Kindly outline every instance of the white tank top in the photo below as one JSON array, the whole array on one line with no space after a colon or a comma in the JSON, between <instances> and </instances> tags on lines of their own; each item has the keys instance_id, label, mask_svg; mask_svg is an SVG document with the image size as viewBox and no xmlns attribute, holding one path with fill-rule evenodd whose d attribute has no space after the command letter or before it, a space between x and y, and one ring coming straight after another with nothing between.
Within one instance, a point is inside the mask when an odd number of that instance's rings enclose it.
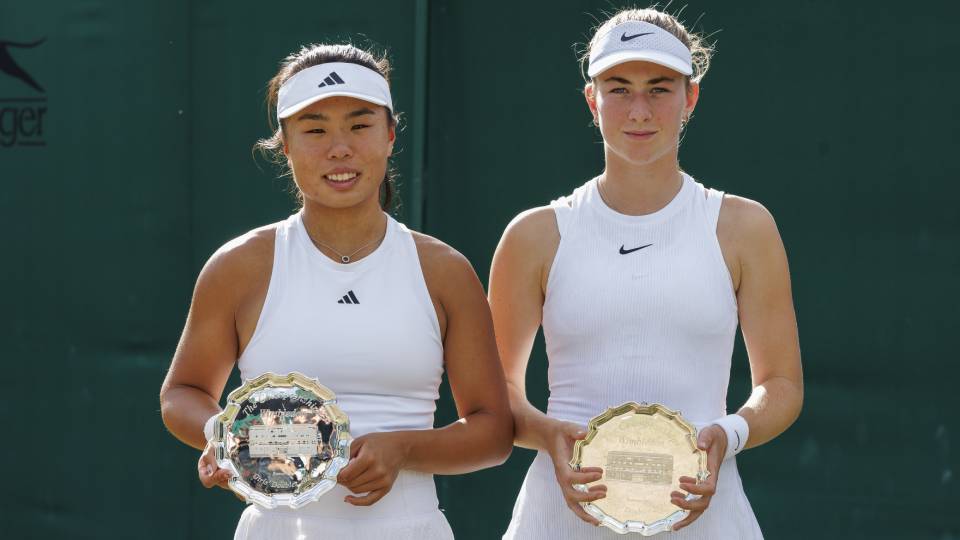
<instances>
[{"instance_id":1,"label":"white tank top","mask_svg":"<svg viewBox=\"0 0 960 540\"><path fill-rule=\"evenodd\" d=\"M337 395L338 404L350 418L350 433L355 437L373 432L432 429L443 368L443 346L435 310L424 280L414 240L408 228L388 216L385 236L380 246L368 256L350 264L337 263L322 254L309 238L299 212L277 226L272 274L257 326L237 365L244 381L268 371L282 373L297 371L317 379ZM258 538L308 516L313 521L318 519L316 534L324 536L342 525L344 531L365 531L360 521L369 520L370 532L408 522L412 517L426 516L427 522L410 525L424 538L447 538L449 529L438 509L432 475L402 470L390 493L371 507L355 507L342 501L349 492L339 485L316 501L297 510L264 510L251 506L246 511L238 529L238 537ZM356 538L355 533L343 533L343 538Z\"/></svg>"},{"instance_id":2,"label":"white tank top","mask_svg":"<svg viewBox=\"0 0 960 540\"><path fill-rule=\"evenodd\" d=\"M543 328L547 350L549 387L548 416L585 425L588 420L608 407L628 401L658 402L678 411L699 427L726 414L726 397L734 339L738 321L736 296L715 232L723 193L703 186L684 173L680 191L665 207L651 214L636 216L621 215L603 203L594 178L568 196L552 202L561 240L549 274L543 312ZM516 504L510 528L504 538L530 540L619 537L609 529L597 529L579 520L563 503L549 456L541 452L532 464ZM692 525L670 538L697 539L762 538L741 486L733 458L722 464L717 493L706 513Z\"/></svg>"}]
</instances>

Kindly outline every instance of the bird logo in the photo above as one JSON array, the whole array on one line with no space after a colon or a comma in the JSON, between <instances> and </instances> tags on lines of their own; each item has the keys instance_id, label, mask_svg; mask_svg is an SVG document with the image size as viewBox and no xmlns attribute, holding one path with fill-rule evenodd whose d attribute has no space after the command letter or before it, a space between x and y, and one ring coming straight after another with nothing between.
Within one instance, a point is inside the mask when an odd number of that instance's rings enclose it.
<instances>
[{"instance_id":1,"label":"bird logo","mask_svg":"<svg viewBox=\"0 0 960 540\"><path fill-rule=\"evenodd\" d=\"M42 38L32 43L19 43L0 40L0 71L20 80L31 87L40 92L45 92L42 86L25 70L19 65L16 62L9 52L9 48L32 48L37 46L44 42L46 38Z\"/></svg>"}]
</instances>

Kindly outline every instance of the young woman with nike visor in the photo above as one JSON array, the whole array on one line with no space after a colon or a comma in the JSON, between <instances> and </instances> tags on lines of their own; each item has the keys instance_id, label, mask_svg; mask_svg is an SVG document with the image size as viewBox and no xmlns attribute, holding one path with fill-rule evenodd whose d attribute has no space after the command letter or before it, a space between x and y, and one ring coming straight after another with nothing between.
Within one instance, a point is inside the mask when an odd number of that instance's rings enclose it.
<instances>
[{"instance_id":1,"label":"young woman with nike visor","mask_svg":"<svg viewBox=\"0 0 960 540\"><path fill-rule=\"evenodd\" d=\"M508 225L492 261L489 294L499 350L516 425L515 445L539 451L522 485L505 540L620 539L580 506L606 496L602 469L572 470L570 463L574 441L585 437L587 421L607 408L629 401L658 403L679 411L698 428L698 445L707 452L710 477L699 485L691 478L680 478L683 491L672 492L670 501L690 514L674 526L673 539L757 539L763 536L739 480L735 454L771 440L790 426L799 414L803 393L800 354L786 255L773 217L759 203L704 187L678 166L679 138L696 105L711 51L670 14L652 9L622 11L600 25L589 45L585 101L604 140L605 169L570 195L520 214ZM542 325L546 342L550 391L546 415L531 405L525 395L526 368L537 328ZM726 400L734 338L739 323L747 347L754 391L735 414L726 414ZM572 486L597 482L585 493ZM701 496L687 502L687 493Z\"/></svg>"},{"instance_id":2,"label":"young woman with nike visor","mask_svg":"<svg viewBox=\"0 0 960 540\"><path fill-rule=\"evenodd\" d=\"M299 509L247 507L236 529L235 539L450 540L454 535L439 508L432 474L460 474L502 463L511 451L512 422L486 298L470 263L455 250L435 239L409 230L385 212L391 192L388 163L396 137L396 120L388 83L389 63L351 45L315 45L288 56L269 85L268 102L279 123L272 137L260 142L265 150L277 152L292 173L303 207L284 221L261 227L225 244L209 260L199 276L187 322L161 393L162 416L169 430L182 441L203 451L197 469L203 486L226 485L230 472L218 468L211 452L209 418L220 412L219 402L229 375L235 364L246 381L269 371L281 374L296 371L316 378L336 394L340 408L349 416L352 439L349 463L340 472L334 489ZM443 371L447 374L460 419L445 427L433 429L435 402Z\"/></svg>"}]
</instances>

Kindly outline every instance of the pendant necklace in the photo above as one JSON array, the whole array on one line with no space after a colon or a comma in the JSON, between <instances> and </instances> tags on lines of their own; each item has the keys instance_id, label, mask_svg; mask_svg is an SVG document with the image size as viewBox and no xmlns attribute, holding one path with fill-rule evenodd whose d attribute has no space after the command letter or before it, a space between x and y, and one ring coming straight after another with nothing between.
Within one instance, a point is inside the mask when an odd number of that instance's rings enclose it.
<instances>
[{"instance_id":1,"label":"pendant necklace","mask_svg":"<svg viewBox=\"0 0 960 540\"><path fill-rule=\"evenodd\" d=\"M315 243L330 250L340 257L341 262L344 264L350 263L352 257L361 251L379 241L382 240L383 236L378 236L371 241L349 254L344 254L332 247L318 240L312 239ZM385 230L384 235L385 237L386 232Z\"/></svg>"}]
</instances>

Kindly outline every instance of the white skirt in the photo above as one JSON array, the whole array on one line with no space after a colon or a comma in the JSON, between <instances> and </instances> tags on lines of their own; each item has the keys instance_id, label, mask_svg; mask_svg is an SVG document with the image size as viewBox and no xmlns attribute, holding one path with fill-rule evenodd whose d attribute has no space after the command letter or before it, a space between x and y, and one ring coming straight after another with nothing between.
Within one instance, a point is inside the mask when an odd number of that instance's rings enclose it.
<instances>
[{"instance_id":1,"label":"white skirt","mask_svg":"<svg viewBox=\"0 0 960 540\"><path fill-rule=\"evenodd\" d=\"M338 485L315 502L295 510L284 507L268 510L252 504L242 514L233 540L326 540L334 538L341 540L453 540L454 536L447 520L439 509L432 475L402 470L391 491L378 502L368 507L359 507L343 502L343 498L350 492Z\"/></svg>"},{"instance_id":2,"label":"white skirt","mask_svg":"<svg viewBox=\"0 0 960 540\"><path fill-rule=\"evenodd\" d=\"M595 527L583 521L568 508L562 496L549 455L541 451L531 464L515 505L511 522L502 540L622 540L626 537L606 527ZM716 492L707 510L692 524L679 531L664 535L665 540L763 540L762 534L751 507L743 491L734 457L722 463Z\"/></svg>"}]
</instances>

